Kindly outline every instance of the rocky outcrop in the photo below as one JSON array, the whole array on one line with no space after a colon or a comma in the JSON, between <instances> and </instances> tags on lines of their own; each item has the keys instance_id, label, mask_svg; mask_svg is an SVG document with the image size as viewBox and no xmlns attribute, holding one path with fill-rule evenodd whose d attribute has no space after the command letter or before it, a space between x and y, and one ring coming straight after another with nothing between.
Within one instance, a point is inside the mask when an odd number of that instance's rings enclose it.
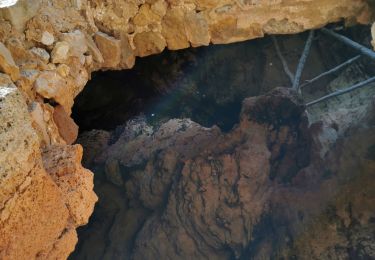
<instances>
[{"instance_id":1,"label":"rocky outcrop","mask_svg":"<svg viewBox=\"0 0 375 260\"><path fill-rule=\"evenodd\" d=\"M80 166L81 149L71 145L76 135L76 127L69 118L74 99L83 88L94 70L132 68L136 56L145 56L160 52L165 48L177 49L214 43L227 43L260 37L265 34L296 33L343 19L356 22L367 22L370 14L366 1L341 0L298 1L294 3L279 1L130 1L95 1L21 0L14 6L0 10L0 70L11 77L1 76L1 135L0 208L0 257L9 259L30 258L65 258L74 248L76 227L85 223L92 210L96 198L92 190L92 175ZM230 247L239 247L237 238L230 243ZM107 166L109 170L117 167L114 161Z\"/></svg>"},{"instance_id":2,"label":"rocky outcrop","mask_svg":"<svg viewBox=\"0 0 375 260\"><path fill-rule=\"evenodd\" d=\"M33 258L37 256L43 258L66 258L74 248L77 241L76 227L86 223L93 210L93 206L97 196L92 192L93 184L93 175L87 170L83 169L80 163L82 155L82 148L78 145L74 146L62 145L62 147L50 146L43 151L40 150L40 142L33 126L33 120L28 111L25 100L20 90L15 87L9 78L2 73L0 92L0 135L1 139L0 170L0 183L1 187L0 200L0 258L5 259L24 259Z\"/></svg>"},{"instance_id":3,"label":"rocky outcrop","mask_svg":"<svg viewBox=\"0 0 375 260\"><path fill-rule=\"evenodd\" d=\"M81 243L72 258L165 259L229 259L233 258L254 259L267 259L295 257L305 259L340 258L370 258L374 256L373 243L374 195L370 188L373 178L375 137L373 133L374 120L371 108L353 115L352 126L320 122L309 126L304 107L295 93L284 87L263 96L246 99L243 103L239 125L227 134L221 132L217 127L205 128L189 120L171 120L155 129L148 125L140 118L127 123L120 134L97 131L85 133L80 140L87 150L96 152L89 155L85 163L97 173L96 188L101 197L93 221L82 234ZM322 138L336 129L341 131L334 140ZM321 155L322 146L333 146L327 154Z\"/></svg>"}]
</instances>

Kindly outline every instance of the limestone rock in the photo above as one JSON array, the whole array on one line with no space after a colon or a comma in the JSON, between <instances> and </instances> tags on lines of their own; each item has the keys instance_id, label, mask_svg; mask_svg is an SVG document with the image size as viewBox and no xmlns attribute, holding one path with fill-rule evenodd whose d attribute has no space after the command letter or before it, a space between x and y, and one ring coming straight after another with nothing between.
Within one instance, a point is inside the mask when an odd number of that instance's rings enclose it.
<instances>
[{"instance_id":1,"label":"limestone rock","mask_svg":"<svg viewBox=\"0 0 375 260\"><path fill-rule=\"evenodd\" d=\"M39 74L39 71L34 69L22 69L20 73L20 77L18 81L16 82L17 86L21 88L29 97L33 97L34 92L32 89L34 83Z\"/></svg>"},{"instance_id":2,"label":"limestone rock","mask_svg":"<svg viewBox=\"0 0 375 260\"><path fill-rule=\"evenodd\" d=\"M68 57L68 55L70 48L70 44L65 41L59 41L61 42L57 42L54 47L51 54L52 56L52 62L55 63L62 63L66 61Z\"/></svg>"},{"instance_id":3,"label":"limestone rock","mask_svg":"<svg viewBox=\"0 0 375 260\"><path fill-rule=\"evenodd\" d=\"M17 65L15 63L11 54L4 44L0 42L0 69L4 72L10 75L13 81L16 81L19 77L19 69Z\"/></svg>"},{"instance_id":4,"label":"limestone rock","mask_svg":"<svg viewBox=\"0 0 375 260\"><path fill-rule=\"evenodd\" d=\"M87 39L88 49L89 51L92 55L95 61L99 63L103 63L104 60L102 55L91 36L87 36L86 39Z\"/></svg>"},{"instance_id":5,"label":"limestone rock","mask_svg":"<svg viewBox=\"0 0 375 260\"><path fill-rule=\"evenodd\" d=\"M10 21L13 27L20 32L23 32L25 28L27 21L35 15L40 7L41 3L39 0L18 0L16 4L10 7L6 8L2 8L0 11L0 15L2 15L5 19Z\"/></svg>"},{"instance_id":6,"label":"limestone rock","mask_svg":"<svg viewBox=\"0 0 375 260\"><path fill-rule=\"evenodd\" d=\"M41 43L48 46L53 44L55 40L53 34L49 33L51 32L46 31L44 33L43 31L40 41Z\"/></svg>"},{"instance_id":7,"label":"limestone rock","mask_svg":"<svg viewBox=\"0 0 375 260\"><path fill-rule=\"evenodd\" d=\"M104 61L102 64L103 67L108 68L113 68L117 66L120 62L121 60L121 41L104 33L98 31L95 35L95 41L103 57Z\"/></svg>"},{"instance_id":8,"label":"limestone rock","mask_svg":"<svg viewBox=\"0 0 375 260\"><path fill-rule=\"evenodd\" d=\"M159 53L164 50L166 46L166 42L165 40L160 33L150 32L143 32L141 33L137 33L134 37L134 44L136 48L136 55L142 57L157 53Z\"/></svg>"},{"instance_id":9,"label":"limestone rock","mask_svg":"<svg viewBox=\"0 0 375 260\"><path fill-rule=\"evenodd\" d=\"M65 205L63 195L42 167L38 138L31 124L31 120L23 97L20 91L11 83L10 78L6 84L6 78L1 75L0 98L0 138L1 142L0 167L0 257L6 259L28 259L40 256L53 250L54 245L65 230L71 228L68 223L69 213ZM58 255L59 259L67 257L74 245L76 240L70 240L65 243L71 245L62 249Z\"/></svg>"},{"instance_id":10,"label":"limestone rock","mask_svg":"<svg viewBox=\"0 0 375 260\"><path fill-rule=\"evenodd\" d=\"M185 19L185 27L187 38L194 48L194 46L196 46L209 45L210 41L210 38L209 27L206 19L202 14L193 12L190 12L186 14Z\"/></svg>"},{"instance_id":11,"label":"limestone rock","mask_svg":"<svg viewBox=\"0 0 375 260\"><path fill-rule=\"evenodd\" d=\"M84 63L84 54L88 51L88 47L86 38L85 34L82 31L78 30L74 30L76 31L65 33L63 33L61 37L60 37L62 41L66 42L69 46L69 56L77 57L81 62L82 65L82 59Z\"/></svg>"},{"instance_id":12,"label":"limestone rock","mask_svg":"<svg viewBox=\"0 0 375 260\"><path fill-rule=\"evenodd\" d=\"M162 25L162 34L165 39L167 43L168 49L175 50L186 48L190 46L186 35L185 28L185 14L183 8L174 8L169 11L163 18Z\"/></svg>"},{"instance_id":13,"label":"limestone rock","mask_svg":"<svg viewBox=\"0 0 375 260\"><path fill-rule=\"evenodd\" d=\"M41 134L41 138L47 146L51 144L51 140L48 134L47 127L47 123L45 122L44 113L42 106L37 102L33 102L30 106L29 111L34 124L34 128L38 130Z\"/></svg>"},{"instance_id":14,"label":"limestone rock","mask_svg":"<svg viewBox=\"0 0 375 260\"><path fill-rule=\"evenodd\" d=\"M59 105L54 108L53 118L58 128L60 134L67 144L73 144L76 139L77 139L78 135L78 127L73 120L69 116L61 105Z\"/></svg>"},{"instance_id":15,"label":"limestone rock","mask_svg":"<svg viewBox=\"0 0 375 260\"><path fill-rule=\"evenodd\" d=\"M64 64L59 64L57 68L56 69L57 73L62 77L68 77L70 71L70 67L68 65Z\"/></svg>"},{"instance_id":16,"label":"limestone rock","mask_svg":"<svg viewBox=\"0 0 375 260\"><path fill-rule=\"evenodd\" d=\"M48 52L44 49L43 48L39 48L33 47L34 48L30 49L30 52L37 57L39 57L41 59L46 63L48 63L49 62L50 56Z\"/></svg>"},{"instance_id":17,"label":"limestone rock","mask_svg":"<svg viewBox=\"0 0 375 260\"><path fill-rule=\"evenodd\" d=\"M43 164L45 168L65 196L66 200L66 204L70 214L74 221L76 227L85 224L92 213L97 197L93 191L93 174L88 170L83 168L80 163L82 158L82 147L79 145L57 145L55 146L50 146L43 150Z\"/></svg>"},{"instance_id":18,"label":"limestone rock","mask_svg":"<svg viewBox=\"0 0 375 260\"><path fill-rule=\"evenodd\" d=\"M74 89L70 88L71 86L66 83L68 82L55 71L42 71L39 75L35 81L34 84L35 91L41 96L47 99L51 99L64 107L65 111L70 111L73 104ZM77 84L71 87L81 87ZM78 78L77 76L77 80L81 80Z\"/></svg>"},{"instance_id":19,"label":"limestone rock","mask_svg":"<svg viewBox=\"0 0 375 260\"><path fill-rule=\"evenodd\" d=\"M134 66L135 62L135 57L134 52L130 44L128 36L125 34L121 34L120 41L121 39L121 48L122 56L120 66L126 68L131 68Z\"/></svg>"}]
</instances>

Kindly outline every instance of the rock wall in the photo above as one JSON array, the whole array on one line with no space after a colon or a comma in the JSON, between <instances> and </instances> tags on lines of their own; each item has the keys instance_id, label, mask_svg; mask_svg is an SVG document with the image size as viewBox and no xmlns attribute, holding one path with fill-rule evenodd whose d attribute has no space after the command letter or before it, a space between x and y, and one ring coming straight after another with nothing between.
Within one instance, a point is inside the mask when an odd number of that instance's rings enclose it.
<instances>
[{"instance_id":1,"label":"rock wall","mask_svg":"<svg viewBox=\"0 0 375 260\"><path fill-rule=\"evenodd\" d=\"M14 6L0 10L0 68L1 73L0 100L0 145L2 149L0 156L0 257L6 259L52 258L65 258L73 249L76 242L75 228L86 223L97 198L92 190L92 174L80 165L82 150L79 145L72 145L77 135L77 127L70 118L71 110L75 97L83 88L94 70L132 68L136 58L161 52L166 47L171 50L217 43L227 43L261 37L265 34L294 33L322 26L327 23L345 19L349 22L367 23L371 13L365 0L252 1L223 1L219 0L201 1L144 1L140 0L96 1L21 0Z\"/></svg>"}]
</instances>

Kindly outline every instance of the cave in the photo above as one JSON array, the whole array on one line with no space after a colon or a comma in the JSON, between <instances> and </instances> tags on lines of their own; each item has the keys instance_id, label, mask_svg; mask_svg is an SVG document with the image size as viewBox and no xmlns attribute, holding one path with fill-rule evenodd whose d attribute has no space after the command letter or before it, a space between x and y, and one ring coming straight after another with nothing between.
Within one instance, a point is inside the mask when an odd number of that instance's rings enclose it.
<instances>
[{"instance_id":1,"label":"cave","mask_svg":"<svg viewBox=\"0 0 375 260\"><path fill-rule=\"evenodd\" d=\"M334 244L313 257L348 256L353 259L371 259L375 251L366 247L364 240L373 245L375 238L371 231L374 227L374 220L363 223L351 215L351 224L346 224L340 208L350 211L356 197L348 198L344 190L356 192L362 189L369 192L364 180L370 180L371 169L367 168L361 158L373 158L373 146L357 153L345 163L337 162L351 157L343 151L356 149L354 143L373 143L375 137L369 128L357 130L346 125L344 117L359 118L353 111L372 102L373 88L364 88L306 108L304 105L336 90L362 81L375 74L374 62L365 56L309 85L307 81L358 55L357 51L317 30L301 78L301 93L289 93L291 84L275 47L275 38L291 71L296 71L309 33L269 37L225 45L217 45L174 51L137 59L135 66L129 70L95 72L85 88L75 99L72 116L80 128L77 142L84 147L83 165L94 172L94 188L99 199L88 225L78 229L79 242L69 259L261 259L296 259L306 257L310 247L317 247L321 238L324 244L332 239ZM358 26L342 29L341 23L329 26L342 34L366 46L370 45L368 26ZM323 227L335 224L339 226L336 241L328 234L322 239L319 232L326 232ZM243 167L253 167L260 175L241 176ZM257 189L247 194L238 183L245 178L250 189ZM314 137L320 131L325 133L318 137L324 145L318 149ZM349 109L334 120L334 113L344 108ZM218 177L211 183L198 175ZM352 244L346 247L339 241L343 237ZM195 193L207 194L196 200ZM342 130L347 138L337 138ZM353 187L348 184L348 179L357 184ZM239 176L229 176L232 170ZM342 205L340 196L347 198ZM367 134L369 139L360 139ZM249 202L249 208L242 205ZM213 214L210 207L216 207Z\"/></svg>"}]
</instances>

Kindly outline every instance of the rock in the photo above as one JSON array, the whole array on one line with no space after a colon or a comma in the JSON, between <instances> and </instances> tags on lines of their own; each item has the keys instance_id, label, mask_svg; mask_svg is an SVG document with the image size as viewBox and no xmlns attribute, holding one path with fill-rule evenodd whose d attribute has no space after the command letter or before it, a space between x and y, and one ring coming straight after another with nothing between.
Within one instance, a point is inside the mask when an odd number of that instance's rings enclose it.
<instances>
[{"instance_id":1,"label":"rock","mask_svg":"<svg viewBox=\"0 0 375 260\"><path fill-rule=\"evenodd\" d=\"M54 244L58 242L62 233L67 230L75 231L69 223L69 212L65 204L63 195L48 175L42 166L39 140L31 123L31 119L27 109L26 103L21 92L11 82L9 78L7 83L6 77L1 77L0 96L0 146L1 152L0 157L0 256L5 259L31 259L53 251ZM66 246L59 251L58 258L66 258L74 247L77 239L65 241Z\"/></svg>"},{"instance_id":2,"label":"rock","mask_svg":"<svg viewBox=\"0 0 375 260\"><path fill-rule=\"evenodd\" d=\"M41 59L46 63L48 63L50 58L50 56L48 52L44 49L42 48L38 48L34 47L30 49L30 52L36 56L37 57Z\"/></svg>"},{"instance_id":3,"label":"rock","mask_svg":"<svg viewBox=\"0 0 375 260\"><path fill-rule=\"evenodd\" d=\"M16 65L10 52L5 46L4 44L0 42L0 69L4 72L10 75L12 80L15 81L19 78L19 67Z\"/></svg>"},{"instance_id":4,"label":"rock","mask_svg":"<svg viewBox=\"0 0 375 260\"><path fill-rule=\"evenodd\" d=\"M152 10L149 4L144 4L143 6L142 4L137 14L133 19L134 24L137 26L146 26L154 24L160 21L161 19L161 17L152 11Z\"/></svg>"},{"instance_id":5,"label":"rock","mask_svg":"<svg viewBox=\"0 0 375 260\"><path fill-rule=\"evenodd\" d=\"M59 75L56 71L42 71L34 82L34 88L37 93L44 98L53 100L64 107L65 111L69 111L72 106L73 102L72 98L75 94L68 84L66 80Z\"/></svg>"},{"instance_id":6,"label":"rock","mask_svg":"<svg viewBox=\"0 0 375 260\"><path fill-rule=\"evenodd\" d=\"M135 57L134 52L130 44L128 36L125 34L121 34L120 41L121 39L121 49L122 55L120 66L126 68L131 68L134 66L135 62Z\"/></svg>"},{"instance_id":7,"label":"rock","mask_svg":"<svg viewBox=\"0 0 375 260\"><path fill-rule=\"evenodd\" d=\"M84 61L84 55L88 50L88 46L85 34L79 30L74 30L76 31L65 33L63 33L61 37L60 37L62 41L66 41L69 46L69 56L77 57L79 60L83 59Z\"/></svg>"},{"instance_id":8,"label":"rock","mask_svg":"<svg viewBox=\"0 0 375 260\"><path fill-rule=\"evenodd\" d=\"M25 26L28 20L34 16L37 12L41 5L40 1L38 0L18 0L16 4L10 7L1 9L0 12L5 19L11 22L12 26L18 31L22 33L24 32Z\"/></svg>"},{"instance_id":9,"label":"rock","mask_svg":"<svg viewBox=\"0 0 375 260\"><path fill-rule=\"evenodd\" d=\"M165 39L167 43L168 49L175 50L186 48L190 46L186 35L185 28L185 24L184 22L185 18L185 14L183 8L174 8L168 12L163 18L162 23L162 34Z\"/></svg>"},{"instance_id":10,"label":"rock","mask_svg":"<svg viewBox=\"0 0 375 260\"><path fill-rule=\"evenodd\" d=\"M56 70L58 74L62 77L66 77L68 76L70 71L70 67L68 65L64 64L59 64Z\"/></svg>"},{"instance_id":11,"label":"rock","mask_svg":"<svg viewBox=\"0 0 375 260\"><path fill-rule=\"evenodd\" d=\"M185 19L185 29L187 37L187 38L192 45L193 47L198 46L202 46L202 45L206 46L209 45L210 41L209 30L208 24L206 18L200 13L190 12L186 14Z\"/></svg>"},{"instance_id":12,"label":"rock","mask_svg":"<svg viewBox=\"0 0 375 260\"><path fill-rule=\"evenodd\" d=\"M166 42L165 40L160 33L150 32L143 32L141 33L137 33L134 37L134 44L136 48L136 55L142 57L157 53L159 53L164 50L166 46Z\"/></svg>"},{"instance_id":13,"label":"rock","mask_svg":"<svg viewBox=\"0 0 375 260\"><path fill-rule=\"evenodd\" d=\"M121 60L121 41L114 38L106 34L101 32L97 32L94 37L97 45L103 57L104 61L102 64L103 67L108 68L113 68L117 66L120 62Z\"/></svg>"},{"instance_id":14,"label":"rock","mask_svg":"<svg viewBox=\"0 0 375 260\"><path fill-rule=\"evenodd\" d=\"M39 74L39 71L34 69L22 69L20 73L20 77L17 81L16 83L18 87L19 87L27 94L31 97L33 96L33 92L32 88L35 81Z\"/></svg>"},{"instance_id":15,"label":"rock","mask_svg":"<svg viewBox=\"0 0 375 260\"><path fill-rule=\"evenodd\" d=\"M57 145L53 146L50 146L43 150L43 164L46 170L50 175L61 191L65 196L68 209L75 226L80 226L86 224L94 208L95 202L97 201L97 197L93 191L93 173L81 166L82 153L83 151L80 145Z\"/></svg>"},{"instance_id":16,"label":"rock","mask_svg":"<svg viewBox=\"0 0 375 260\"><path fill-rule=\"evenodd\" d=\"M44 112L41 105L37 102L33 102L30 106L29 111L34 124L34 127L39 130L41 136L41 140L43 140L45 145L49 145L51 144L51 140L48 134L47 129L47 124L45 121L44 116Z\"/></svg>"},{"instance_id":17,"label":"rock","mask_svg":"<svg viewBox=\"0 0 375 260\"><path fill-rule=\"evenodd\" d=\"M95 61L99 63L103 63L104 61L103 57L100 51L96 45L94 41L91 36L87 36L86 39L87 39L88 49L89 51L92 55Z\"/></svg>"},{"instance_id":18,"label":"rock","mask_svg":"<svg viewBox=\"0 0 375 260\"><path fill-rule=\"evenodd\" d=\"M75 123L72 118L69 117L69 116L61 105L59 105L54 108L53 118L58 128L58 130L61 136L65 141L68 144L73 144L77 138L78 136L78 127Z\"/></svg>"},{"instance_id":19,"label":"rock","mask_svg":"<svg viewBox=\"0 0 375 260\"><path fill-rule=\"evenodd\" d=\"M46 31L44 33L43 31L40 41L41 43L48 46L53 44L55 40L53 34L49 33L51 32Z\"/></svg>"},{"instance_id":20,"label":"rock","mask_svg":"<svg viewBox=\"0 0 375 260\"><path fill-rule=\"evenodd\" d=\"M87 166L92 164L95 159L95 158L100 152L102 148L107 147L110 140L110 133L106 131L102 130L93 130L88 132L84 132L81 134L79 136L77 143L82 144L84 149L83 162L84 166L88 167Z\"/></svg>"},{"instance_id":21,"label":"rock","mask_svg":"<svg viewBox=\"0 0 375 260\"><path fill-rule=\"evenodd\" d=\"M68 55L70 48L70 44L65 41L60 41L62 42L57 42L54 47L51 54L52 56L52 62L55 63L62 63L66 61L69 56Z\"/></svg>"},{"instance_id":22,"label":"rock","mask_svg":"<svg viewBox=\"0 0 375 260\"><path fill-rule=\"evenodd\" d=\"M108 180L109 181L115 185L120 187L124 185L122 178L120 170L119 162L116 160L112 160L110 159L106 161L105 166L105 174Z\"/></svg>"}]
</instances>

